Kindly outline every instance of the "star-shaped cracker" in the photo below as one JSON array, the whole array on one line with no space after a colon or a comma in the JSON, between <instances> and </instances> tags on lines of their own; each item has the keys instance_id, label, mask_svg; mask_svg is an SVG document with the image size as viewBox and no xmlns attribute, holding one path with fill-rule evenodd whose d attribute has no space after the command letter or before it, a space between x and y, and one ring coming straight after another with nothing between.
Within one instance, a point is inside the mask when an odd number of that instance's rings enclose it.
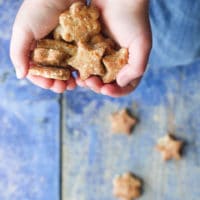
<instances>
[{"instance_id":1,"label":"star-shaped cracker","mask_svg":"<svg viewBox=\"0 0 200 200\"><path fill-rule=\"evenodd\" d=\"M125 109L122 110L112 114L111 117L112 132L115 133L121 133L130 134L132 130L132 128L136 125L137 121L137 119L129 115L128 111Z\"/></svg>"},{"instance_id":2,"label":"star-shaped cracker","mask_svg":"<svg viewBox=\"0 0 200 200\"><path fill-rule=\"evenodd\" d=\"M73 57L68 60L68 64L74 68L79 71L80 77L83 80L85 80L92 75L96 75L103 76L105 72L105 70L101 62L101 59L104 53L105 49L103 48L98 48L96 49L92 48L86 44L79 41L78 46L77 54Z\"/></svg>"},{"instance_id":3,"label":"star-shaped cracker","mask_svg":"<svg viewBox=\"0 0 200 200\"><path fill-rule=\"evenodd\" d=\"M77 2L72 4L68 10L61 14L59 20L59 24L60 24L55 31L54 36L54 37L58 38L60 37L66 41L68 42L77 41L75 42L81 41L85 42L89 40L90 37L99 33L101 29L100 23L98 20L99 16L99 12L95 7L91 6L87 7L83 2Z\"/></svg>"},{"instance_id":4,"label":"star-shaped cracker","mask_svg":"<svg viewBox=\"0 0 200 200\"><path fill-rule=\"evenodd\" d=\"M128 63L128 50L125 48L121 48L119 51L115 52L112 54L104 57L103 59L103 63L106 69L106 73L104 77L103 75L103 82L105 83L109 83L115 80L117 75L124 65Z\"/></svg>"},{"instance_id":5,"label":"star-shaped cracker","mask_svg":"<svg viewBox=\"0 0 200 200\"><path fill-rule=\"evenodd\" d=\"M132 174L130 173L126 173L120 176L117 176L113 181L113 194L118 198L122 200L132 200L137 198L142 195L141 194L142 182Z\"/></svg>"},{"instance_id":6,"label":"star-shaped cracker","mask_svg":"<svg viewBox=\"0 0 200 200\"><path fill-rule=\"evenodd\" d=\"M114 51L115 46L116 46L114 42L114 41L109 38L102 37L104 36L100 34L98 34L91 38L90 43L90 44L96 48L101 48L101 47L105 48L105 55L109 55L113 53Z\"/></svg>"},{"instance_id":7,"label":"star-shaped cracker","mask_svg":"<svg viewBox=\"0 0 200 200\"><path fill-rule=\"evenodd\" d=\"M179 140L176 140L173 136L168 134L168 135L165 136L159 139L157 145L156 144L156 149L161 153L163 160L167 160L174 159L178 160L181 159L181 153L180 153L183 146L183 142Z\"/></svg>"}]
</instances>

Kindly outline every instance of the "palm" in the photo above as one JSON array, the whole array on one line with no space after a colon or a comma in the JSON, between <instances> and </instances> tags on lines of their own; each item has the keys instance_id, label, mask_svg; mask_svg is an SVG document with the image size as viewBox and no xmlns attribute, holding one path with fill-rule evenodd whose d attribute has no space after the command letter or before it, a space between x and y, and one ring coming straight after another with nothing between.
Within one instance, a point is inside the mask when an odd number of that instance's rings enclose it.
<instances>
[{"instance_id":1,"label":"palm","mask_svg":"<svg viewBox=\"0 0 200 200\"><path fill-rule=\"evenodd\" d=\"M103 1L95 0L92 2L101 9L102 19L106 29L108 30L111 35L121 46L126 47L128 48L133 40L138 39L139 39L150 33L149 28L148 17L147 15L145 20L143 14L136 12L134 14L134 8L131 8L130 11L125 8L124 8L117 4L111 4L110 6L108 2L106 6ZM150 36L149 34L148 37Z\"/></svg>"},{"instance_id":2,"label":"palm","mask_svg":"<svg viewBox=\"0 0 200 200\"><path fill-rule=\"evenodd\" d=\"M136 87L140 80L143 73L144 73L151 45L151 34L148 16L147 7L140 7L137 5L130 5L130 7L124 7L117 3L113 3L112 1L94 0L91 2L101 10L102 21L105 27L102 31L107 30L107 34L109 34L120 46L125 47L129 49L129 60L128 64L122 69L117 78L117 83L111 84L103 84L97 77L93 77L89 79L84 83L79 80L78 83L83 86L86 85L97 92L100 92L107 95L115 97L122 96L129 93ZM123 87L132 80L134 82L125 87ZM126 83L121 79L125 77Z\"/></svg>"},{"instance_id":3,"label":"palm","mask_svg":"<svg viewBox=\"0 0 200 200\"><path fill-rule=\"evenodd\" d=\"M56 26L58 22L59 16L62 11L68 7L65 2L65 7L59 8L54 5L54 6L48 4L48 1L44 2L37 1L24 1L19 11L14 24L12 37L11 44L11 58L16 69L16 71L20 71L20 78L27 76L28 70L30 63L29 57L31 49L35 41L44 37L50 33ZM53 90L55 92L63 92L67 89L72 89L76 86L75 82L73 78L67 81L62 81L49 79L28 75L27 78L32 82L40 87ZM34 11L37 10L37 12Z\"/></svg>"}]
</instances>

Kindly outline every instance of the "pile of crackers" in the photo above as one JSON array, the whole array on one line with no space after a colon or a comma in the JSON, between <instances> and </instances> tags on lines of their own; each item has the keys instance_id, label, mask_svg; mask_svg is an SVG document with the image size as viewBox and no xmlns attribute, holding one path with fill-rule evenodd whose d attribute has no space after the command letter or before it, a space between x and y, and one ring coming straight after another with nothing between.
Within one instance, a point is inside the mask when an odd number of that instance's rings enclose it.
<instances>
[{"instance_id":1,"label":"pile of crackers","mask_svg":"<svg viewBox=\"0 0 200 200\"><path fill-rule=\"evenodd\" d=\"M61 14L59 18L59 24L53 31L53 37L39 40L35 48L32 53L32 59L33 63L29 70L29 74L59 80L67 80L71 77L72 71L78 71L81 80L85 80L91 76L95 75L100 77L104 83L109 83L115 81L117 75L120 70L128 61L128 50L125 48L121 48L111 39L103 35L100 20L99 21L100 14L96 7L92 6L87 6L81 2L76 2L71 5L68 10Z\"/></svg>"}]
</instances>

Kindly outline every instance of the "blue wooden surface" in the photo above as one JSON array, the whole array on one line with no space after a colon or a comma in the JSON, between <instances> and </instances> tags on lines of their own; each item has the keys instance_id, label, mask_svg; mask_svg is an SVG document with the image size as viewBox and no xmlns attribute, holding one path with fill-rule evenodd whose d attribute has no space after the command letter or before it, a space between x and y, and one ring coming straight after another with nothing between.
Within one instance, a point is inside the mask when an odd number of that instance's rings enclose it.
<instances>
[{"instance_id":1,"label":"blue wooden surface","mask_svg":"<svg viewBox=\"0 0 200 200\"><path fill-rule=\"evenodd\" d=\"M151 68L146 74L141 84L135 93L120 99L113 99L101 96L88 91L80 89L70 93L66 94L66 99L65 106L67 110L65 120L66 127L64 138L64 173L63 195L65 200L79 199L84 200L109 200L114 199L112 196L112 180L115 175L123 173L126 171L132 171L142 178L144 182L144 193L140 200L199 200L200 196L200 131L200 93L198 92L200 84L200 67L198 62L190 66L162 69ZM183 153L183 159L180 161L171 161L167 163L163 162L158 152L154 149L157 139L165 135L168 131L172 132L179 138L184 140L186 144ZM120 135L113 135L110 130L109 115L113 112L125 107L129 108L132 113L138 117L140 122L134 131L131 137Z\"/></svg>"},{"instance_id":2,"label":"blue wooden surface","mask_svg":"<svg viewBox=\"0 0 200 200\"><path fill-rule=\"evenodd\" d=\"M9 40L13 20L21 1L0 1L0 92L0 109L0 200L30 200L34 199L41 200L59 200L60 185L59 180L60 169L62 169L63 180L62 189L62 200L112 200L112 180L115 175L127 171L132 171L142 178L144 182L144 195L139 199L148 200L199 200L200 194L200 102L200 61L189 66L183 66L167 69L150 66L141 84L134 93L124 98L114 99L95 94L90 91L80 88L72 92L66 93L63 99L63 117L62 121L63 127L62 166L59 165L60 147L59 134L60 114L59 96L32 85L26 80L17 81L9 57ZM164 136L168 130L186 142L183 154L183 160L165 163L161 160L159 153L154 150L155 143L159 137ZM132 113L138 117L140 121L131 137L111 134L108 117L112 112L125 107L129 108Z\"/></svg>"},{"instance_id":3,"label":"blue wooden surface","mask_svg":"<svg viewBox=\"0 0 200 200\"><path fill-rule=\"evenodd\" d=\"M0 200L42 200L46 199L51 200L59 200L59 172L59 122L60 120L59 115L60 109L59 107L58 96L48 91L42 90L32 85L27 80L17 80L11 63L9 57L9 41L13 19L19 6L22 1L4 1L0 1L0 67L0 126Z\"/></svg>"}]
</instances>

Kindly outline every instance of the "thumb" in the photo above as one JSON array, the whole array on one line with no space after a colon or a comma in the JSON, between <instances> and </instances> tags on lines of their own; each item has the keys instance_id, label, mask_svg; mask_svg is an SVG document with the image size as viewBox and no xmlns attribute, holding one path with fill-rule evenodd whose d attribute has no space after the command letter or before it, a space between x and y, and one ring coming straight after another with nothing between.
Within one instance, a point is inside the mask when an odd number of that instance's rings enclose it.
<instances>
[{"instance_id":1,"label":"thumb","mask_svg":"<svg viewBox=\"0 0 200 200\"><path fill-rule=\"evenodd\" d=\"M130 83L132 81L137 78L141 77L145 71L148 60L149 55L151 48L151 40L146 40L150 38L148 37L146 38L140 37L142 38L138 38L132 42L129 48L129 57L128 64L123 67L119 73L117 77L117 82L119 86L124 87Z\"/></svg>"},{"instance_id":2,"label":"thumb","mask_svg":"<svg viewBox=\"0 0 200 200\"><path fill-rule=\"evenodd\" d=\"M10 56L16 71L16 74L18 78L23 78L27 75L29 66L30 55L31 45L33 44L34 38L32 33L21 28L21 29L17 27L18 28L13 28L13 31L11 39L10 50Z\"/></svg>"}]
</instances>

